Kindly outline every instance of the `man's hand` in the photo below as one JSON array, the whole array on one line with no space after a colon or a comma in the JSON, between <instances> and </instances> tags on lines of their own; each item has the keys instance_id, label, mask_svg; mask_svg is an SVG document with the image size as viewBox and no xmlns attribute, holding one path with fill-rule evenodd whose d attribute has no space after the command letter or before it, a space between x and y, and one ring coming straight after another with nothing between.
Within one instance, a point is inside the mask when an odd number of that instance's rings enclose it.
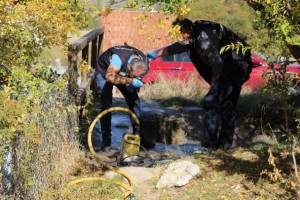
<instances>
[{"instance_id":1,"label":"man's hand","mask_svg":"<svg viewBox=\"0 0 300 200\"><path fill-rule=\"evenodd\" d=\"M149 61L149 62L157 58L158 57L169 55L167 48L168 47L162 47L164 48L156 49L155 49L146 53L147 57Z\"/></svg>"},{"instance_id":2,"label":"man's hand","mask_svg":"<svg viewBox=\"0 0 300 200\"><path fill-rule=\"evenodd\" d=\"M144 84L141 80L137 78L133 78L133 80L131 84L134 88L139 88L143 86Z\"/></svg>"},{"instance_id":3,"label":"man's hand","mask_svg":"<svg viewBox=\"0 0 300 200\"><path fill-rule=\"evenodd\" d=\"M106 72L105 77L106 81L112 84L131 84L132 80L133 79L128 77L122 76L118 74L120 70L116 67L112 65L109 65L109 66Z\"/></svg>"}]
</instances>

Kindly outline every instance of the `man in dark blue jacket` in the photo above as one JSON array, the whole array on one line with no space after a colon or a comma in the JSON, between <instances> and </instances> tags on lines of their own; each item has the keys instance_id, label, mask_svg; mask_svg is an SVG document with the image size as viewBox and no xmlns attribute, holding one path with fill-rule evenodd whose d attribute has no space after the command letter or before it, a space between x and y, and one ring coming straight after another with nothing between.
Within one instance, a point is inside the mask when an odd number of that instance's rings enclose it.
<instances>
[{"instance_id":1,"label":"man in dark blue jacket","mask_svg":"<svg viewBox=\"0 0 300 200\"><path fill-rule=\"evenodd\" d=\"M97 92L100 96L101 102L101 112L112 107L113 87L115 85L123 95L130 110L134 112L139 119L141 110L139 96L138 98L137 90L144 85L141 79L148 71L149 68L146 56L139 50L130 46L115 46L108 49L99 57L96 68L96 75L95 79L97 88ZM95 126L93 134L93 145L95 150L97 151L111 145L111 113L106 113L100 120L100 125L98 122ZM136 123L132 118L133 129L135 127Z\"/></svg>"},{"instance_id":2,"label":"man in dark blue jacket","mask_svg":"<svg viewBox=\"0 0 300 200\"><path fill-rule=\"evenodd\" d=\"M173 25L179 25L183 41L174 43L169 46L148 52L147 55L150 60L160 56L180 53L186 51L190 51L190 56L193 63L200 74L209 85L210 83L210 89L203 102L203 106L206 112L204 121L205 131L203 141L204 150L211 149L221 148L226 150L232 148L233 137L235 125L235 109L243 83L248 80L252 67L251 54L248 49L243 55L242 48L248 47L248 44L229 29L223 25L213 22L200 20L193 22L188 19L176 20ZM232 44L241 44L245 47L240 46L233 50L231 49L220 54L221 47ZM218 134L219 125L222 126Z\"/></svg>"}]
</instances>

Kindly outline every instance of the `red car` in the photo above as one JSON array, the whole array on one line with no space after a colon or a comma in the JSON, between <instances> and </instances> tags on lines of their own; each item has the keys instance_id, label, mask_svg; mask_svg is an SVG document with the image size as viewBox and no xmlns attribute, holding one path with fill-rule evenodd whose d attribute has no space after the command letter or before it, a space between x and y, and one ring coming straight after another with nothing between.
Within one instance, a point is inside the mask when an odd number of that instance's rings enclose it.
<instances>
[{"instance_id":1,"label":"red car","mask_svg":"<svg viewBox=\"0 0 300 200\"><path fill-rule=\"evenodd\" d=\"M266 69L267 71L268 66L268 62L267 62L262 58L255 54L252 54L251 57L253 65L253 67L249 78L245 84L244 83L244 87L248 87L255 91L259 90L262 86L263 87L266 81L266 80L262 78L262 74L263 74Z\"/></svg>"},{"instance_id":2,"label":"red car","mask_svg":"<svg viewBox=\"0 0 300 200\"><path fill-rule=\"evenodd\" d=\"M176 79L180 79L186 82L191 75L195 76L195 75L200 78L200 76L190 59L189 54L186 52L182 52L184 53L159 57L155 59L150 62L150 69L147 75L143 77L143 82L147 83L151 83L156 81L159 77L160 76L168 80Z\"/></svg>"},{"instance_id":3,"label":"red car","mask_svg":"<svg viewBox=\"0 0 300 200\"><path fill-rule=\"evenodd\" d=\"M268 61L262 57L256 54L252 54L252 56L253 68L249 79L245 84L245 85L250 87L254 90L256 90L260 88L264 85L266 81L262 78L262 74L266 71L270 71ZM287 74L292 75L293 75L294 83L291 87L300 87L300 64L296 63L292 64L290 64L286 66ZM275 63L274 64L274 68L279 68L281 64ZM259 62L261 64L256 64Z\"/></svg>"},{"instance_id":4,"label":"red car","mask_svg":"<svg viewBox=\"0 0 300 200\"><path fill-rule=\"evenodd\" d=\"M165 56L160 57L155 59L150 62L150 69L147 75L142 78L145 83L150 83L155 82L161 75L165 79L170 80L175 79L179 79L183 81L187 81L191 76L195 77L200 80L202 79L198 72L191 61L188 52L182 52L184 53ZM252 54L253 68L248 81L243 85L246 87L250 87L253 91L257 91L259 89L265 84L265 80L262 77L263 72L268 69L268 62L261 57L256 54ZM288 72L299 75L300 77L300 65L298 64L287 65ZM274 67L279 67L279 64L275 64Z\"/></svg>"}]
</instances>

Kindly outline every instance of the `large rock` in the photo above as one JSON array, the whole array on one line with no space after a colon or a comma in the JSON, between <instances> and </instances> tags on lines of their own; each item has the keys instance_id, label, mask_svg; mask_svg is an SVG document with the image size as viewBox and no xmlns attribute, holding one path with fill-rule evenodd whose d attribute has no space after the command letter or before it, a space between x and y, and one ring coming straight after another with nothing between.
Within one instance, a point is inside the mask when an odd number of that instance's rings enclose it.
<instances>
[{"instance_id":1,"label":"large rock","mask_svg":"<svg viewBox=\"0 0 300 200\"><path fill-rule=\"evenodd\" d=\"M200 172L200 168L198 165L194 164L190 161L178 161L180 162L175 162L170 164L157 183L156 188L163 188L167 187L168 188L176 186L184 186Z\"/></svg>"}]
</instances>

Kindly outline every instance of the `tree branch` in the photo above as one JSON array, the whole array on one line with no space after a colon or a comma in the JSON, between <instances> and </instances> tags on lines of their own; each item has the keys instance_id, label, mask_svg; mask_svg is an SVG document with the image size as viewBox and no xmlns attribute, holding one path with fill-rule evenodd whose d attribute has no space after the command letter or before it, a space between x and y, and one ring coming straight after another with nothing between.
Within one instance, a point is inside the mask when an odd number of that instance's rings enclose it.
<instances>
[{"instance_id":1,"label":"tree branch","mask_svg":"<svg viewBox=\"0 0 300 200\"><path fill-rule=\"evenodd\" d=\"M287 44L287 48L288 48L290 52L297 61L298 62L300 63L300 46Z\"/></svg>"},{"instance_id":2,"label":"tree branch","mask_svg":"<svg viewBox=\"0 0 300 200\"><path fill-rule=\"evenodd\" d=\"M289 12L290 10L291 12L292 8L290 4L289 0L286 0L286 7Z\"/></svg>"}]
</instances>

